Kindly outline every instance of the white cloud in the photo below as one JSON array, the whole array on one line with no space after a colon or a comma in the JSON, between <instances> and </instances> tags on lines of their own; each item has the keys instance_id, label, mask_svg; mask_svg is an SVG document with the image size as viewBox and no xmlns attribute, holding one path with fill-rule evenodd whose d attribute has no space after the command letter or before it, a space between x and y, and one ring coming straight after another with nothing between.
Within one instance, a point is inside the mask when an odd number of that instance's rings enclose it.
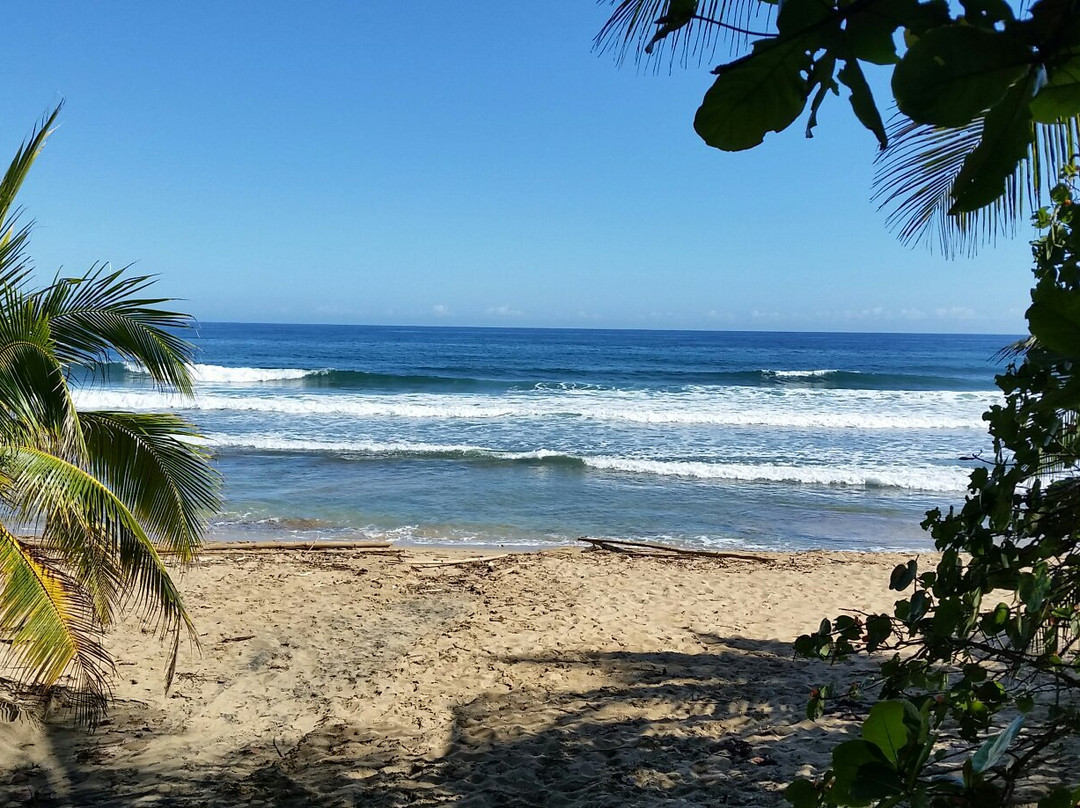
<instances>
[{"instance_id":1,"label":"white cloud","mask_svg":"<svg viewBox=\"0 0 1080 808\"><path fill-rule=\"evenodd\" d=\"M443 304L437 304L432 307L432 310L435 315L442 316L448 315L450 311L449 307Z\"/></svg>"},{"instance_id":2,"label":"white cloud","mask_svg":"<svg viewBox=\"0 0 1080 808\"><path fill-rule=\"evenodd\" d=\"M523 315L522 311L514 309L507 305L500 305L486 309L486 314L491 315L505 317L519 317Z\"/></svg>"},{"instance_id":3,"label":"white cloud","mask_svg":"<svg viewBox=\"0 0 1080 808\"><path fill-rule=\"evenodd\" d=\"M776 311L767 312L755 309L751 313L751 317L755 319L770 320L777 320L781 318L781 314Z\"/></svg>"},{"instance_id":4,"label":"white cloud","mask_svg":"<svg viewBox=\"0 0 1080 808\"><path fill-rule=\"evenodd\" d=\"M951 307L939 307L934 310L935 315L940 319L959 320L967 320L976 319L977 315L973 308L961 306L953 306Z\"/></svg>"}]
</instances>

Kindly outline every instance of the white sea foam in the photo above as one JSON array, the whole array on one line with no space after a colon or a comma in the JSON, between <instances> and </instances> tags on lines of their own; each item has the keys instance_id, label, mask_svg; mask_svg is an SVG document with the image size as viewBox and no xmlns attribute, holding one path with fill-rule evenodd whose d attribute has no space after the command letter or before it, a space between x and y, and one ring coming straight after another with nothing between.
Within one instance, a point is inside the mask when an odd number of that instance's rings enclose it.
<instances>
[{"instance_id":1,"label":"white sea foam","mask_svg":"<svg viewBox=\"0 0 1080 808\"><path fill-rule=\"evenodd\" d=\"M436 444L418 442L334 441L298 439L265 434L241 435L208 434L202 442L214 448L243 449L290 452L327 452L382 454L435 454L470 453L492 451L480 446Z\"/></svg>"},{"instance_id":2,"label":"white sea foam","mask_svg":"<svg viewBox=\"0 0 1080 808\"><path fill-rule=\"evenodd\" d=\"M78 405L90 409L187 410L273 413L301 417L337 416L353 419L408 419L433 421L513 419L579 419L654 425L702 425L820 429L920 429L985 429L980 414L996 399L996 394L939 391L818 390L730 387L680 393L647 393L635 391L600 391L570 395L559 392L529 392L498 396L413 393L392 395L294 393L290 394L207 392L190 399L159 392L90 388L77 392Z\"/></svg>"},{"instance_id":3,"label":"white sea foam","mask_svg":"<svg viewBox=\"0 0 1080 808\"><path fill-rule=\"evenodd\" d=\"M821 377L838 374L841 370L833 369L795 370L766 370L761 371L767 375L781 378L806 378ZM857 373L857 371L852 371L852 373Z\"/></svg>"},{"instance_id":4,"label":"white sea foam","mask_svg":"<svg viewBox=\"0 0 1080 808\"><path fill-rule=\"evenodd\" d=\"M196 384L227 384L231 383L244 384L267 381L291 380L326 374L327 370L313 370L282 368L229 367L209 364L195 364L193 368L193 378ZM145 374L146 370L142 366L125 361L125 367L130 373Z\"/></svg>"},{"instance_id":5,"label":"white sea foam","mask_svg":"<svg viewBox=\"0 0 1080 808\"><path fill-rule=\"evenodd\" d=\"M910 467L806 466L764 464L760 465L647 460L616 457L586 457L584 463L593 468L634 473L689 477L706 479L770 482L811 485L880 488L894 488L933 491L960 491L966 487L969 472L963 468L930 466Z\"/></svg>"},{"instance_id":6,"label":"white sea foam","mask_svg":"<svg viewBox=\"0 0 1080 808\"><path fill-rule=\"evenodd\" d=\"M436 444L420 442L339 441L309 440L262 434L248 435L232 435L210 434L203 439L202 444L219 449L244 449L268 451L329 453L350 453L376 455L466 455L511 461L520 460L540 460L563 457L572 459L576 458L563 452L541 448L527 451L506 451L476 445L454 444Z\"/></svg>"},{"instance_id":7,"label":"white sea foam","mask_svg":"<svg viewBox=\"0 0 1080 808\"><path fill-rule=\"evenodd\" d=\"M942 491L960 491L966 487L969 471L961 467L918 465L914 466L806 465L762 464L684 461L610 456L583 456L542 448L529 451L505 451L482 446L412 442L346 441L308 440L259 434L255 435L207 435L207 444L218 449L244 449L268 451L357 454L376 456L422 455L469 456L510 462L564 458L598 470L662 476L718 480L769 482L810 485Z\"/></svg>"}]
</instances>

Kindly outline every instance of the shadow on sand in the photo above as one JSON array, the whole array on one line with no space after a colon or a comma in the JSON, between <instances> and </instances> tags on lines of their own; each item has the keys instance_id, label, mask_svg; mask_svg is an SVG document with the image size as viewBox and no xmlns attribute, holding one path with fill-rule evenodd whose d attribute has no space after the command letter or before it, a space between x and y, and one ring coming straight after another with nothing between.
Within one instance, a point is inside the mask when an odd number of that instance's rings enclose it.
<instances>
[{"instance_id":1,"label":"shadow on sand","mask_svg":"<svg viewBox=\"0 0 1080 808\"><path fill-rule=\"evenodd\" d=\"M778 790L808 764L826 764L828 752L848 726L843 710L820 725L802 720L809 682L836 675L824 666L792 659L790 644L702 636L712 650L706 653L599 653L503 660L509 666L530 666L596 681L594 689L552 687L486 693L456 709L450 736L437 755L431 753L432 737L382 736L368 728L328 717L291 749L257 746L233 752L228 766L201 769L178 759L150 770L131 767L132 744L168 741L150 736L155 717L139 704L117 704L110 724L89 736L79 729L54 726L49 734L56 767L0 775L0 801L26 805L387 806L459 805L490 806L773 806L785 804Z\"/></svg>"}]
</instances>

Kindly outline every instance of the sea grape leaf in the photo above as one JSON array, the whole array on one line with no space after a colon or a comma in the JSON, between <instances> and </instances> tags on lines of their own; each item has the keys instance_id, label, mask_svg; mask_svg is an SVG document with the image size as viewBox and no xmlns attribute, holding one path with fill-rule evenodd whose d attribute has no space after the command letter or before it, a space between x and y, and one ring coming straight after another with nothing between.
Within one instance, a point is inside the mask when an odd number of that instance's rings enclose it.
<instances>
[{"instance_id":1,"label":"sea grape leaf","mask_svg":"<svg viewBox=\"0 0 1080 808\"><path fill-rule=\"evenodd\" d=\"M796 808L817 808L819 801L819 792L814 783L806 779L798 779L791 783L784 791L784 799Z\"/></svg>"},{"instance_id":2,"label":"sea grape leaf","mask_svg":"<svg viewBox=\"0 0 1080 808\"><path fill-rule=\"evenodd\" d=\"M851 740L840 744L834 748L832 756L835 779L831 795L837 804L851 806L866 806L875 801L901 792L904 785L878 745L865 740Z\"/></svg>"},{"instance_id":3,"label":"sea grape leaf","mask_svg":"<svg viewBox=\"0 0 1080 808\"><path fill-rule=\"evenodd\" d=\"M876 745L894 767L899 765L901 753L913 739L917 740L921 729L922 719L919 712L912 703L905 700L892 700L875 703L862 727L862 738Z\"/></svg>"},{"instance_id":4,"label":"sea grape leaf","mask_svg":"<svg viewBox=\"0 0 1080 808\"><path fill-rule=\"evenodd\" d=\"M917 574L917 562L913 559L904 564L897 565L894 569L891 575L889 589L897 591L902 591L908 587L914 580Z\"/></svg>"},{"instance_id":5,"label":"sea grape leaf","mask_svg":"<svg viewBox=\"0 0 1080 808\"><path fill-rule=\"evenodd\" d=\"M857 799L868 799L872 801L882 800L904 793L904 784L900 776L887 764L875 762L863 765L859 770L849 792L850 797Z\"/></svg>"},{"instance_id":6,"label":"sea grape leaf","mask_svg":"<svg viewBox=\"0 0 1080 808\"><path fill-rule=\"evenodd\" d=\"M811 87L802 73L810 68L811 58L799 40L769 40L756 43L752 53L717 69L717 78L706 94L695 116L694 127L701 138L709 145L725 151L740 151L759 145L769 131L779 132L788 127L803 112Z\"/></svg>"},{"instance_id":7,"label":"sea grape leaf","mask_svg":"<svg viewBox=\"0 0 1080 808\"><path fill-rule=\"evenodd\" d=\"M1021 41L1003 32L987 31L964 25L950 25L929 30L915 41L893 71L892 87L899 110L918 123L949 127L964 126L1000 101L1015 82L1023 76L1033 58L1030 49Z\"/></svg>"},{"instance_id":8,"label":"sea grape leaf","mask_svg":"<svg viewBox=\"0 0 1080 808\"><path fill-rule=\"evenodd\" d=\"M926 0L916 3L909 9L904 9L905 39L910 36L916 38L920 37L928 30L949 24L952 20L948 0Z\"/></svg>"},{"instance_id":9,"label":"sea grape leaf","mask_svg":"<svg viewBox=\"0 0 1080 808\"><path fill-rule=\"evenodd\" d=\"M868 11L852 15L847 21L845 27L845 43L854 57L872 63L882 65L895 64L898 60L894 35L898 22L885 16L872 13L875 9L871 6Z\"/></svg>"},{"instance_id":10,"label":"sea grape leaf","mask_svg":"<svg viewBox=\"0 0 1080 808\"><path fill-rule=\"evenodd\" d=\"M954 214L973 211L993 202L1005 193L1007 179L1013 175L1019 162L1026 158L1034 135L1030 105L1035 85L1035 71L1030 71L1026 80L1017 83L1007 93L986 115L979 143L965 159L951 189L953 201L949 213Z\"/></svg>"},{"instance_id":11,"label":"sea grape leaf","mask_svg":"<svg viewBox=\"0 0 1080 808\"><path fill-rule=\"evenodd\" d=\"M980 24L984 27L990 27L999 22L1010 21L1016 19L1012 10L1005 0L960 0L965 12L965 20L971 23Z\"/></svg>"},{"instance_id":12,"label":"sea grape leaf","mask_svg":"<svg viewBox=\"0 0 1080 808\"><path fill-rule=\"evenodd\" d=\"M884 124L873 97L871 90L857 61L849 59L837 74L838 79L851 90L851 94L849 100L853 110L859 121L877 137L880 148L885 149L889 143Z\"/></svg>"},{"instance_id":13,"label":"sea grape leaf","mask_svg":"<svg viewBox=\"0 0 1080 808\"><path fill-rule=\"evenodd\" d=\"M866 623L867 643L866 647L868 651L873 652L884 643L892 633L892 625L887 615L874 615L867 619Z\"/></svg>"},{"instance_id":14,"label":"sea grape leaf","mask_svg":"<svg viewBox=\"0 0 1080 808\"><path fill-rule=\"evenodd\" d=\"M918 0L880 0L874 3L858 7L846 6L847 15L844 31L844 44L852 58L880 65L895 64L898 60L894 35L898 28L906 28L914 18L922 16Z\"/></svg>"},{"instance_id":15,"label":"sea grape leaf","mask_svg":"<svg viewBox=\"0 0 1080 808\"><path fill-rule=\"evenodd\" d=\"M1014 719L1004 731L988 739L977 751L971 760L972 770L978 774L986 771L996 765L1004 755L1018 733L1026 717L1022 715Z\"/></svg>"},{"instance_id":16,"label":"sea grape leaf","mask_svg":"<svg viewBox=\"0 0 1080 808\"><path fill-rule=\"evenodd\" d=\"M1028 5L1027 9L1029 16L1024 22L1024 27L1032 42L1058 42L1064 44L1075 42L1080 30L1080 20L1069 0L1039 0Z\"/></svg>"},{"instance_id":17,"label":"sea grape leaf","mask_svg":"<svg viewBox=\"0 0 1080 808\"><path fill-rule=\"evenodd\" d=\"M1080 294L1070 292L1055 286L1038 286L1032 292L1032 304L1028 309L1026 314L1031 332L1045 347L1067 356L1076 356L1080 348Z\"/></svg>"},{"instance_id":18,"label":"sea grape leaf","mask_svg":"<svg viewBox=\"0 0 1080 808\"><path fill-rule=\"evenodd\" d=\"M813 138L812 130L817 126L817 113L827 94L830 90L837 92L837 86L833 78L833 73L835 69L835 58L825 56L815 62L810 78L810 85L818 84L818 89L811 100L810 111L805 132L807 138Z\"/></svg>"},{"instance_id":19,"label":"sea grape leaf","mask_svg":"<svg viewBox=\"0 0 1080 808\"><path fill-rule=\"evenodd\" d=\"M833 5L829 0L785 0L780 9L777 19L777 29L781 36L787 36L807 33L809 29L824 22L832 15L834 10Z\"/></svg>"},{"instance_id":20,"label":"sea grape leaf","mask_svg":"<svg viewBox=\"0 0 1080 808\"><path fill-rule=\"evenodd\" d=\"M1030 105L1033 118L1037 123L1052 124L1061 119L1080 114L1080 55L1076 55L1063 64L1053 68L1049 74L1048 81L1035 96Z\"/></svg>"},{"instance_id":21,"label":"sea grape leaf","mask_svg":"<svg viewBox=\"0 0 1080 808\"><path fill-rule=\"evenodd\" d=\"M1074 808L1080 800L1080 787L1073 789L1063 786L1052 792L1041 800L1038 804L1038 808Z\"/></svg>"}]
</instances>

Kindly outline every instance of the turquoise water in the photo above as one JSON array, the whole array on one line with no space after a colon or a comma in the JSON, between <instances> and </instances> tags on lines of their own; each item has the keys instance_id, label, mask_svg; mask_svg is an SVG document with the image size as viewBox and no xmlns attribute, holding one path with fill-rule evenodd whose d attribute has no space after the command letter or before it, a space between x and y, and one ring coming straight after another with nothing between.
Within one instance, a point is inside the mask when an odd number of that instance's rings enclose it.
<instances>
[{"instance_id":1,"label":"turquoise water","mask_svg":"<svg viewBox=\"0 0 1080 808\"><path fill-rule=\"evenodd\" d=\"M213 523L211 539L262 538L300 539L387 538L404 543L545 546L568 543L580 535L667 541L694 547L908 549L931 546L918 525L926 508L961 502L971 462L958 459L989 448L981 413L1000 396L993 387L996 352L1015 336L898 335L366 327L205 323L200 325L197 397L189 401L155 391L138 368L111 365L107 377L79 393L83 407L180 410L202 427L226 481L226 507Z\"/></svg>"}]
</instances>

